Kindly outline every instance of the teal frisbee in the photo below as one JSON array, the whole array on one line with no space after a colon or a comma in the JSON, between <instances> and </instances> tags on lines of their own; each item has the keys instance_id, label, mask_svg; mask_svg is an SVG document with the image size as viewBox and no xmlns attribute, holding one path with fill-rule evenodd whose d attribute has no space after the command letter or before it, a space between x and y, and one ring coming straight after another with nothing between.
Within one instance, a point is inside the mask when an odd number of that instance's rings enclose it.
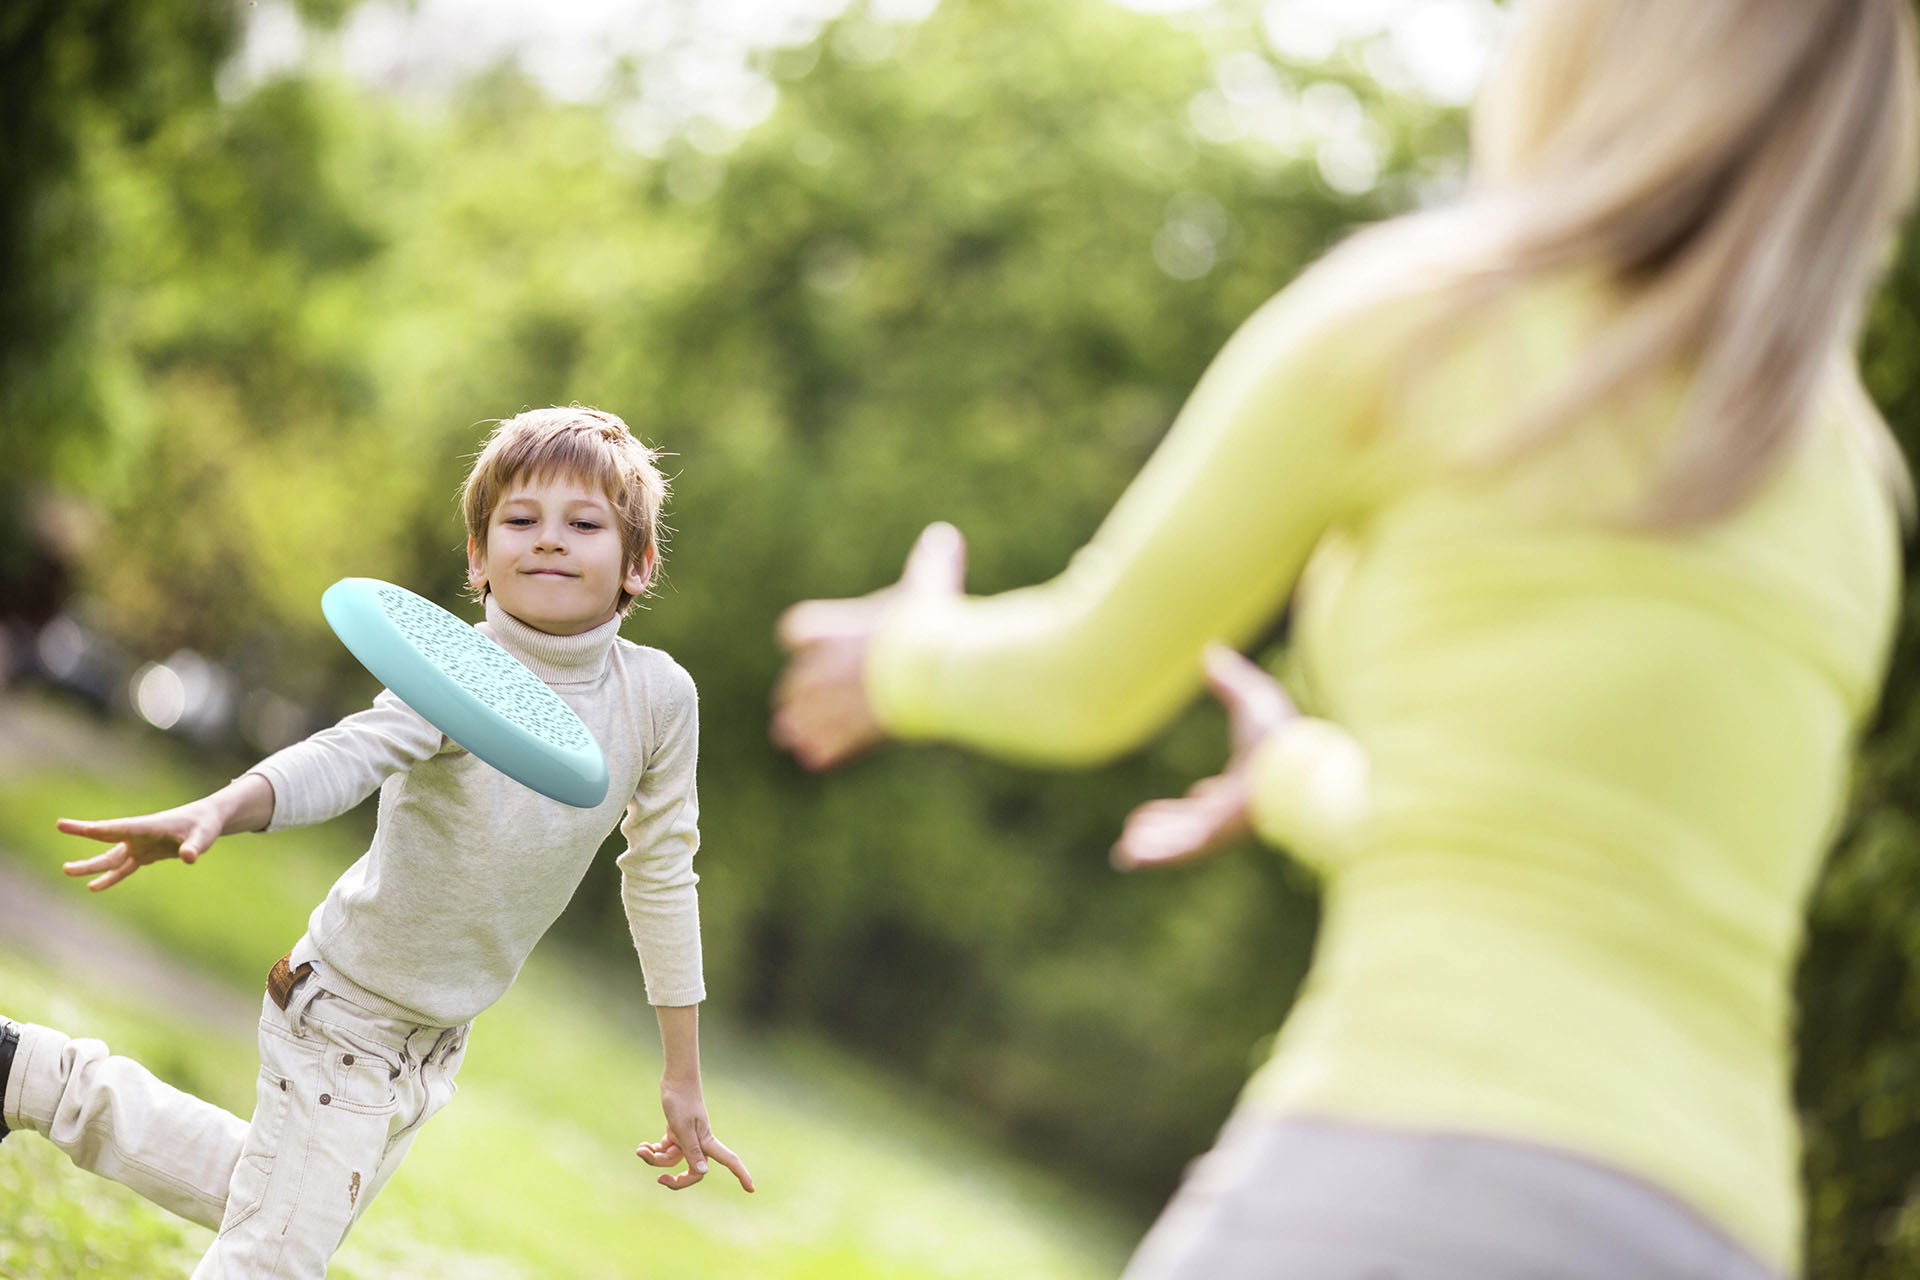
<instances>
[{"instance_id":1,"label":"teal frisbee","mask_svg":"<svg viewBox=\"0 0 1920 1280\"><path fill-rule=\"evenodd\" d=\"M323 592L320 608L330 626L354 657L404 703L471 754L533 790L573 807L594 808L605 799L610 778L602 750L582 721L557 694L501 646L447 610L402 587L376 579L346 577Z\"/></svg>"}]
</instances>

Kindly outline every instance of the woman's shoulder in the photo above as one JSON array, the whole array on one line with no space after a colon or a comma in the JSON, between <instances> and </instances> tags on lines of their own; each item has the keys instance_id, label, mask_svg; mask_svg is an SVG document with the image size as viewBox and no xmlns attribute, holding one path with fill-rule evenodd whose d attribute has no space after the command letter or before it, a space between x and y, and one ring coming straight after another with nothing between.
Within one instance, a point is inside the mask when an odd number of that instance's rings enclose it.
<instances>
[{"instance_id":1,"label":"woman's shoulder","mask_svg":"<svg viewBox=\"0 0 1920 1280\"><path fill-rule=\"evenodd\" d=\"M1507 365L1519 343L1536 355L1545 344L1576 349L1621 306L1619 287L1596 266L1567 266L1515 278L1466 258L1456 210L1409 216L1362 229L1334 247L1256 310L1234 341L1309 356L1331 372L1375 378L1403 364L1429 369L1440 358L1474 359L1475 353Z\"/></svg>"}]
</instances>

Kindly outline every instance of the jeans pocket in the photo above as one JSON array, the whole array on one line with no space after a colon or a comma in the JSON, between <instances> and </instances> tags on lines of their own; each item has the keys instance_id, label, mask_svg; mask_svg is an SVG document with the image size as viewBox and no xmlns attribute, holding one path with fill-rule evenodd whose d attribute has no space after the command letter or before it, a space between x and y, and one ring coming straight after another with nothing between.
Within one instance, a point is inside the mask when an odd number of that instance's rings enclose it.
<instances>
[{"instance_id":1,"label":"jeans pocket","mask_svg":"<svg viewBox=\"0 0 1920 1280\"><path fill-rule=\"evenodd\" d=\"M242 1153L229 1184L227 1203L220 1229L222 1235L231 1232L255 1214L262 1205L285 1128L290 1103L289 1092L293 1083L273 1067L264 1062L257 1077L256 1104Z\"/></svg>"},{"instance_id":2,"label":"jeans pocket","mask_svg":"<svg viewBox=\"0 0 1920 1280\"><path fill-rule=\"evenodd\" d=\"M384 1042L374 1029L363 1025L350 1004L322 989L309 1005L302 1020L302 1040L321 1056L320 1087L328 1105L371 1115L392 1110L397 1105L396 1080L401 1075L400 1049Z\"/></svg>"},{"instance_id":3,"label":"jeans pocket","mask_svg":"<svg viewBox=\"0 0 1920 1280\"><path fill-rule=\"evenodd\" d=\"M323 1074L331 1105L365 1113L376 1114L392 1111L397 1105L396 1081L399 1070L367 1046L331 1037L325 1051L325 1067Z\"/></svg>"}]
</instances>

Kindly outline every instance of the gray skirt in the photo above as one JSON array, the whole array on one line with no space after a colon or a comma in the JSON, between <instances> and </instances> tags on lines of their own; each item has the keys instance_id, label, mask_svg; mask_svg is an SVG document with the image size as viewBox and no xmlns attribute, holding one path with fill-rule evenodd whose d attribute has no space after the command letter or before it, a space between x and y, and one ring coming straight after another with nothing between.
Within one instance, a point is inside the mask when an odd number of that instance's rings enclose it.
<instances>
[{"instance_id":1,"label":"gray skirt","mask_svg":"<svg viewBox=\"0 0 1920 1280\"><path fill-rule=\"evenodd\" d=\"M1124 1280L1778 1280L1776 1272L1672 1197L1628 1175L1550 1148L1480 1137L1385 1129L1320 1119L1284 1118L1243 1111L1232 1118L1215 1147L1196 1162L1124 1272Z\"/></svg>"}]
</instances>

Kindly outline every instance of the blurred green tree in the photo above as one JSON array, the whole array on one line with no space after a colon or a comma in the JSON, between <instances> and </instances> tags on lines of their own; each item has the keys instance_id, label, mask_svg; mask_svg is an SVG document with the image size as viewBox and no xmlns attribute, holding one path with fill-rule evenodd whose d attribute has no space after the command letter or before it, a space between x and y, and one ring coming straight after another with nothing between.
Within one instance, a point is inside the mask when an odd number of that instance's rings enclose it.
<instances>
[{"instance_id":1,"label":"blurred green tree","mask_svg":"<svg viewBox=\"0 0 1920 1280\"><path fill-rule=\"evenodd\" d=\"M0 595L6 613L42 614L52 608L48 575L57 567L29 526L37 486L48 475L80 483L116 413L109 403L125 390L111 341L103 340L101 257L110 239L101 162L128 149L137 149L178 122L216 109L215 75L238 41L240 8L226 0L17 0L0 13L0 295ZM300 0L297 9L308 21L336 22L352 0Z\"/></svg>"},{"instance_id":2,"label":"blurred green tree","mask_svg":"<svg viewBox=\"0 0 1920 1280\"><path fill-rule=\"evenodd\" d=\"M1811 903L1809 937L1799 976L1798 1096L1806 1131L1806 1165L1810 1188L1809 1275L1836 1280L1899 1280L1920 1274L1920 569L1912 562L1910 542L1902 616L1880 709L1860 749L1853 806ZM1908 459L1920 458L1920 236L1910 227L1869 318L1861 364L1869 389L1893 425Z\"/></svg>"},{"instance_id":3,"label":"blurred green tree","mask_svg":"<svg viewBox=\"0 0 1920 1280\"><path fill-rule=\"evenodd\" d=\"M18 0L0 13L0 284L0 595L15 609L49 609L51 600L38 600L50 562L28 530L31 485L59 465L78 466L102 430L101 350L97 340L95 256L100 248L98 205L89 158L104 142L139 140L175 113L211 103L214 71L233 44L237 26L231 7L190 0L143 4L112 0Z\"/></svg>"}]
</instances>

